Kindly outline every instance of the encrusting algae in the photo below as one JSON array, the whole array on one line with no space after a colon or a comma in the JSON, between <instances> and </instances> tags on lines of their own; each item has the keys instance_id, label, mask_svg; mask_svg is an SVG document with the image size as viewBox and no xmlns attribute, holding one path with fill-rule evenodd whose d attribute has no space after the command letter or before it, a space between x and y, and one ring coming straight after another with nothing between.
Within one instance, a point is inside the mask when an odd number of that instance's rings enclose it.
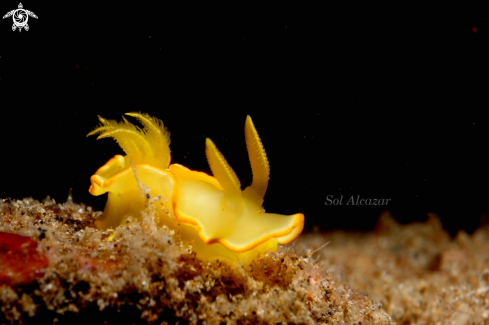
<instances>
[{"instance_id":1,"label":"encrusting algae","mask_svg":"<svg viewBox=\"0 0 489 325\"><path fill-rule=\"evenodd\" d=\"M122 122L107 120L99 116L101 125L87 135L100 134L97 139L111 137L117 141L127 156L117 155L100 168L91 178L92 185L89 190L92 195L100 195L108 192L108 200L103 214L94 224L100 229L115 228L123 223L128 216L141 220L141 211L154 204L155 221L158 226L166 226L176 231L184 241L189 242L199 258L207 260L225 260L232 264L241 263L246 267L259 256L269 251L276 252L279 244L288 244L298 237L304 226L304 215L300 213L288 216L264 212L262 206L264 197L268 184L270 169L265 151L251 118L247 116L245 126L245 138L253 175L252 184L242 191L238 177L214 144L210 139L206 138L206 156L214 177L201 172L193 171L179 164L170 164L170 138L169 133L160 120L143 113L126 113L140 121L144 129L135 126L124 118Z\"/></svg>"}]
</instances>

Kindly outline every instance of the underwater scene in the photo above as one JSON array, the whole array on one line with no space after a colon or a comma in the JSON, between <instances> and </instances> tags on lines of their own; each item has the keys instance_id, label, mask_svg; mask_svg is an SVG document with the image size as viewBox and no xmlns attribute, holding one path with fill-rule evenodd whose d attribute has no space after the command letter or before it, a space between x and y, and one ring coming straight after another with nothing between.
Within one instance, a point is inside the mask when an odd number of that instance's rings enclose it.
<instances>
[{"instance_id":1,"label":"underwater scene","mask_svg":"<svg viewBox=\"0 0 489 325\"><path fill-rule=\"evenodd\" d=\"M489 22L484 8L446 8L446 12L431 13L394 3L387 8L373 4L270 4L110 3L90 2L64 4L4 1L0 5L0 92L2 99L0 181L0 324L279 324L489 324L489 178L487 154L489 139L487 111Z\"/></svg>"}]
</instances>

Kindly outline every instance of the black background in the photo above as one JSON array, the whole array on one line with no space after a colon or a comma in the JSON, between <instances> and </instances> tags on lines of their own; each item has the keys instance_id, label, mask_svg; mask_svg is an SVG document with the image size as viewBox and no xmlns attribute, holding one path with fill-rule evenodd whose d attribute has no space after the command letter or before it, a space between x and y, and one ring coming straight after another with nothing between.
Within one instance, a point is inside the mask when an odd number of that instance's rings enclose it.
<instances>
[{"instance_id":1,"label":"black background","mask_svg":"<svg viewBox=\"0 0 489 325\"><path fill-rule=\"evenodd\" d=\"M445 8L430 12L404 4L396 7L344 5L298 6L281 4L275 7L256 6L248 3L216 6L149 2L107 4L24 2L24 8L33 11L39 18L29 18L30 31L11 31L12 18L0 20L0 73L1 117L0 196L14 198L33 197L40 200L49 195L59 202L64 201L72 187L74 199L103 210L106 197L92 197L88 192L90 176L111 157L122 152L114 141L85 136L98 124L97 115L120 120L123 113L133 111L146 112L163 120L171 135L172 162L209 172L204 152L205 136L213 140L246 186L252 182L243 131L246 114L250 114L261 137L271 165L271 177L265 201L267 211L285 214L304 212L308 230L315 224L323 228L372 229L381 211L388 208L400 222L424 220L428 211L438 213L446 229L454 233L460 228L472 232L488 210L489 191L488 160L489 136L488 113L488 12L478 8ZM388 206L326 206L327 195L351 197L391 199ZM1 1L1 15L17 7L17 1Z\"/></svg>"}]
</instances>

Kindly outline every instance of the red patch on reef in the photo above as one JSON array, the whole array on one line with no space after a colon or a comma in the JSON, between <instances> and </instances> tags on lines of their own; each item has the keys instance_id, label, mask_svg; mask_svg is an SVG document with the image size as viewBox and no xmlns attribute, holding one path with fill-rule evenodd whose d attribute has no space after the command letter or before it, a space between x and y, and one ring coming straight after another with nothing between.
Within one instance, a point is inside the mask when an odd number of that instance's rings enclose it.
<instances>
[{"instance_id":1,"label":"red patch on reef","mask_svg":"<svg viewBox=\"0 0 489 325\"><path fill-rule=\"evenodd\" d=\"M13 286L30 283L43 274L43 269L47 267L49 264L47 257L37 251L37 242L28 237L7 233L0 232L0 285L7 284L5 285Z\"/></svg>"}]
</instances>

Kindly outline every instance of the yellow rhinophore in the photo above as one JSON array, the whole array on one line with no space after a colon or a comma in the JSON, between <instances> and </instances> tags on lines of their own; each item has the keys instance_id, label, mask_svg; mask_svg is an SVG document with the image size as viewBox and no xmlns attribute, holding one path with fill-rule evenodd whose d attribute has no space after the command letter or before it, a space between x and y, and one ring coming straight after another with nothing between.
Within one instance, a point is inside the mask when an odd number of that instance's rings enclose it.
<instances>
[{"instance_id":1,"label":"yellow rhinophore","mask_svg":"<svg viewBox=\"0 0 489 325\"><path fill-rule=\"evenodd\" d=\"M268 185L269 175L269 164L261 141L250 117L247 116L245 126L245 138L253 174L252 184L242 191L240 181L233 170L211 140L206 138L206 155L214 177L176 164L170 165L169 133L160 120L141 113L127 113L140 121L144 129L134 126L124 118L124 122L109 121L99 117L102 124L88 135L100 133L98 138L113 137L126 153L125 157L117 155L100 168L91 178L92 184L89 191L93 196L109 192L108 200L103 214L96 222L96 226L101 229L114 228L121 224L127 215L139 219L148 202L155 202L156 222L159 226L166 225L178 232L183 240L190 241L198 257L207 260L223 259L232 263L241 262L246 266L261 254L271 250L275 253L278 244L288 244L298 237L303 228L304 215L300 213L288 216L267 213L262 209L263 199Z\"/></svg>"}]
</instances>

